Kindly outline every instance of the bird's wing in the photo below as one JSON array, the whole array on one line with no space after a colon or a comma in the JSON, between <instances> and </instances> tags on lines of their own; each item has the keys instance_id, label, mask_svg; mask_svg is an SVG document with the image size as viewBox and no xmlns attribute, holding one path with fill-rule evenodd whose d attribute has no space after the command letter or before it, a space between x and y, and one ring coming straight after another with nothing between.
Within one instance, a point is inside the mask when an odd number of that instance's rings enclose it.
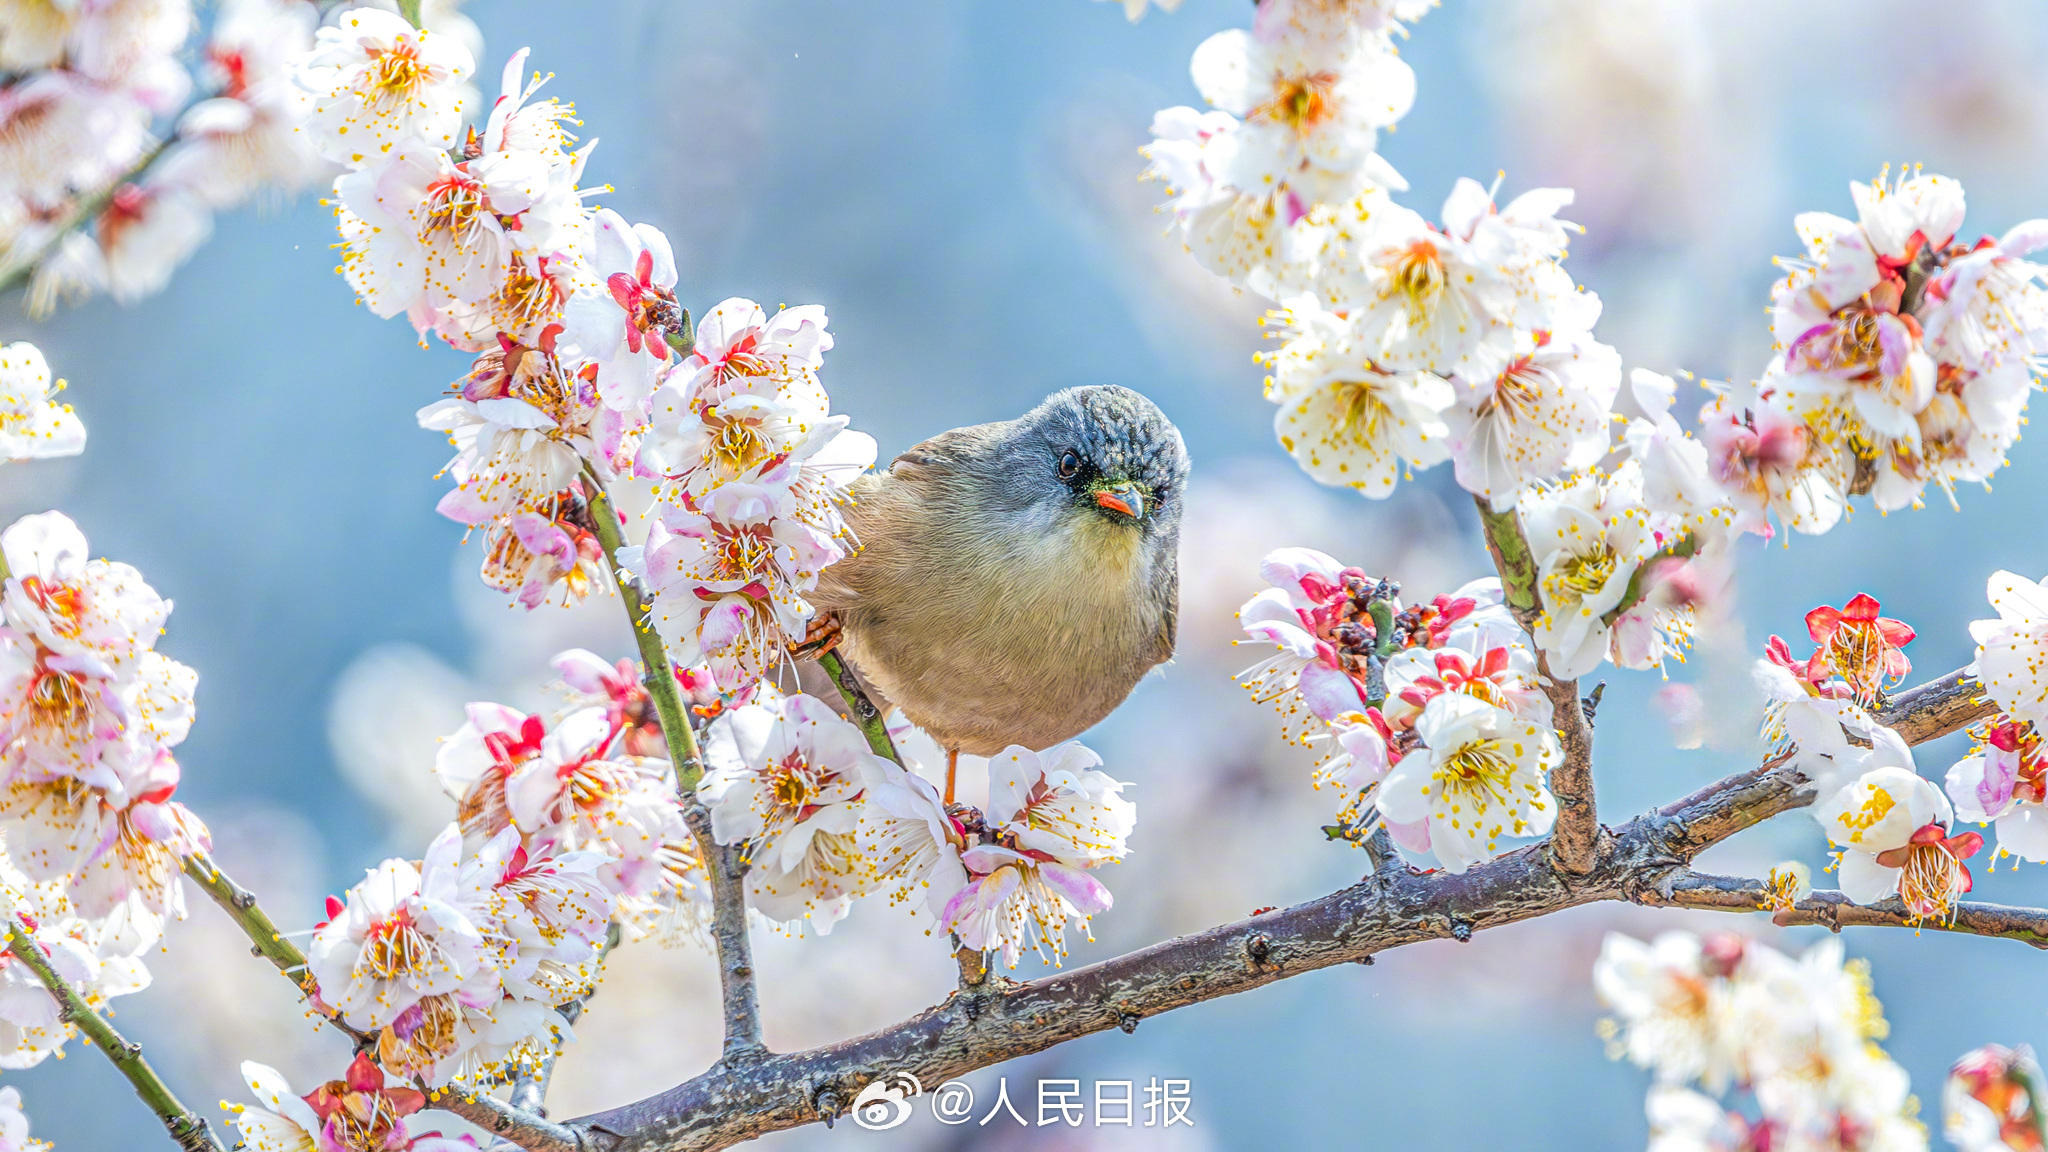
<instances>
[{"instance_id":1,"label":"bird's wing","mask_svg":"<svg viewBox=\"0 0 2048 1152\"><path fill-rule=\"evenodd\" d=\"M980 455L991 440L997 436L1007 423L995 423L958 428L934 436L912 447L895 458L889 469L889 477L913 481L942 480L956 468Z\"/></svg>"},{"instance_id":2,"label":"bird's wing","mask_svg":"<svg viewBox=\"0 0 2048 1152\"><path fill-rule=\"evenodd\" d=\"M870 581L891 579L902 556L904 532L913 531L929 486L946 484L982 452L1006 425L988 424L955 429L930 438L900 454L887 470L862 475L851 488L854 502L846 511L847 522L862 545L862 551L822 570L816 591L809 598L822 611L847 610L862 598Z\"/></svg>"},{"instance_id":3,"label":"bird's wing","mask_svg":"<svg viewBox=\"0 0 2048 1152\"><path fill-rule=\"evenodd\" d=\"M1162 602L1162 609L1154 653L1157 663L1164 663L1172 658L1176 648L1179 599L1177 557L1169 559L1159 590Z\"/></svg>"}]
</instances>

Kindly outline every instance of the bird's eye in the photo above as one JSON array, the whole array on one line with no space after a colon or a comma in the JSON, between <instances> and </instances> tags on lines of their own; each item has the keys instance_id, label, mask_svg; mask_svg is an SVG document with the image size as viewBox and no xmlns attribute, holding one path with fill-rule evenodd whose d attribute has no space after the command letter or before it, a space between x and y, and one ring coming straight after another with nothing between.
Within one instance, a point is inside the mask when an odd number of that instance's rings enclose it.
<instances>
[{"instance_id":1,"label":"bird's eye","mask_svg":"<svg viewBox=\"0 0 2048 1152\"><path fill-rule=\"evenodd\" d=\"M1073 479L1080 471L1081 463L1077 455L1072 450L1063 453L1059 460L1057 469L1059 477L1063 480Z\"/></svg>"}]
</instances>

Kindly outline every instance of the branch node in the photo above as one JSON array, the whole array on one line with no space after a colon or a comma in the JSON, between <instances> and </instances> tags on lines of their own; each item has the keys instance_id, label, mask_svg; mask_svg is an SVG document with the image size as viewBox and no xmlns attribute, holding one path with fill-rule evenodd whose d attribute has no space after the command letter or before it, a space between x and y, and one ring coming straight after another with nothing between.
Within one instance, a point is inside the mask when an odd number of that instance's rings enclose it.
<instances>
[{"instance_id":1,"label":"branch node","mask_svg":"<svg viewBox=\"0 0 2048 1152\"><path fill-rule=\"evenodd\" d=\"M1258 967L1267 962L1271 951L1271 943L1266 935L1259 933L1254 933L1245 940L1245 950L1253 966Z\"/></svg>"},{"instance_id":2,"label":"branch node","mask_svg":"<svg viewBox=\"0 0 2048 1152\"><path fill-rule=\"evenodd\" d=\"M1119 1012L1118 1026L1127 1035L1134 1034L1142 1018L1139 1014L1128 1011Z\"/></svg>"},{"instance_id":3,"label":"branch node","mask_svg":"<svg viewBox=\"0 0 2048 1152\"><path fill-rule=\"evenodd\" d=\"M1373 954L1368 953L1359 959L1358 963L1365 966L1372 966L1376 962Z\"/></svg>"},{"instance_id":4,"label":"branch node","mask_svg":"<svg viewBox=\"0 0 2048 1152\"><path fill-rule=\"evenodd\" d=\"M1468 943L1472 939L1473 931L1473 925L1468 921L1453 917L1450 921L1449 933L1452 938L1461 943Z\"/></svg>"},{"instance_id":5,"label":"branch node","mask_svg":"<svg viewBox=\"0 0 2048 1152\"><path fill-rule=\"evenodd\" d=\"M814 1106L828 1129L832 1128L836 1117L842 1107L842 1103L837 1093L829 1086L816 1093L813 1100Z\"/></svg>"}]
</instances>

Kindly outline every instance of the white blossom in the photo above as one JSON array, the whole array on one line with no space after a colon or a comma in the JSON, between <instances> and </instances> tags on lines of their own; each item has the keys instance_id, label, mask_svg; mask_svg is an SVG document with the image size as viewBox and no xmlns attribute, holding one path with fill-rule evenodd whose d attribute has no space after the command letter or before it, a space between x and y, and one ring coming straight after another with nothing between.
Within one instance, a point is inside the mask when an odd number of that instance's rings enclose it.
<instances>
[{"instance_id":1,"label":"white blossom","mask_svg":"<svg viewBox=\"0 0 2048 1152\"><path fill-rule=\"evenodd\" d=\"M55 403L55 394L65 386L61 380L54 384L43 354L31 343L18 342L0 348L0 454L10 460L42 459L78 455L84 448L87 430L69 405Z\"/></svg>"},{"instance_id":2,"label":"white blossom","mask_svg":"<svg viewBox=\"0 0 2048 1152\"><path fill-rule=\"evenodd\" d=\"M1431 698L1414 724L1423 744L1401 757L1379 788L1379 808L1389 821L1412 825L1426 822L1429 846L1446 869L1456 874L1493 857L1500 837L1539 836L1550 830L1557 808L1544 775L1563 760L1563 752L1555 732L1472 696L1453 692Z\"/></svg>"},{"instance_id":3,"label":"white blossom","mask_svg":"<svg viewBox=\"0 0 2048 1152\"><path fill-rule=\"evenodd\" d=\"M331 920L317 929L307 950L308 969L318 984L320 998L357 1028L380 1029L425 996L451 992L473 978L484 963L485 940L474 918L482 909L465 905L458 870L462 841L460 830L452 824L430 845L421 869L399 859L387 860L350 890Z\"/></svg>"},{"instance_id":4,"label":"white blossom","mask_svg":"<svg viewBox=\"0 0 2048 1152\"><path fill-rule=\"evenodd\" d=\"M312 109L303 129L313 137L316 150L334 161L361 164L387 154L404 140L416 140L443 152L457 147L463 89L476 69L472 52L456 38L414 27L396 14L360 6L343 12L335 24L319 29L314 49L301 65L298 82L312 95Z\"/></svg>"}]
</instances>

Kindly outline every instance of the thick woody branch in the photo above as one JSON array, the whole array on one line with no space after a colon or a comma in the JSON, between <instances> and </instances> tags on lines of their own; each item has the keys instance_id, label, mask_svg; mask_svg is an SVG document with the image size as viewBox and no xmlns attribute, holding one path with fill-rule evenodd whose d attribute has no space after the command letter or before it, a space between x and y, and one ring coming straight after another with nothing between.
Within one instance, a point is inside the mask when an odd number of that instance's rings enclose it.
<instances>
[{"instance_id":1,"label":"thick woody branch","mask_svg":"<svg viewBox=\"0 0 2048 1152\"><path fill-rule=\"evenodd\" d=\"M1429 939L1469 940L1475 932L1600 901L1707 907L1759 900L1747 881L1698 880L1688 865L1700 851L1770 816L1812 802L1811 789L1783 755L1612 830L1588 873L1569 877L1554 866L1551 845L1536 843L1455 875L1389 867L1344 890L1304 904L1165 942L1103 962L1024 983L993 979L891 1028L806 1052L762 1055L748 1062L722 1060L701 1076L644 1101L568 1123L591 1152L702 1152L822 1119L878 1077L907 1071L928 1085L1109 1028L1130 1028L1150 1015L1256 988L1306 971L1369 960L1378 952ZM1930 688L1900 694L1886 718L1911 740L1931 739L1955 721L1951 693ZM1964 905L1952 930L2048 941L2048 912ZM1817 896L1800 904L1793 915L1833 924L1902 924L1905 911L1852 905L1836 896Z\"/></svg>"},{"instance_id":2,"label":"thick woody branch","mask_svg":"<svg viewBox=\"0 0 2048 1152\"><path fill-rule=\"evenodd\" d=\"M1959 668L1938 679L1910 688L1890 697L1874 716L1880 723L1896 730L1909 746L1924 743L1960 730L1996 714L1999 707L1986 695L1980 695L1981 686Z\"/></svg>"},{"instance_id":3,"label":"thick woody branch","mask_svg":"<svg viewBox=\"0 0 2048 1152\"><path fill-rule=\"evenodd\" d=\"M1545 676L1544 691L1552 703L1553 723L1565 754L1561 763L1549 773L1549 785L1559 807L1550 839L1551 858L1555 867L1569 876L1583 876L1593 870L1599 846L1600 829L1595 804L1592 772L1593 728L1583 710L1576 680L1554 681Z\"/></svg>"},{"instance_id":4,"label":"thick woody branch","mask_svg":"<svg viewBox=\"0 0 2048 1152\"><path fill-rule=\"evenodd\" d=\"M746 865L743 845L719 846L714 837L709 811L701 804L693 801L686 806L685 815L702 851L712 888L713 912L711 931L719 963L724 1019L723 1061L744 1063L763 1052L755 974L751 959L743 881Z\"/></svg>"},{"instance_id":5,"label":"thick woody branch","mask_svg":"<svg viewBox=\"0 0 2048 1152\"><path fill-rule=\"evenodd\" d=\"M1549 673L1546 659L1538 655L1543 689L1552 703L1554 726L1564 749L1564 760L1549 773L1549 786L1559 806L1550 841L1552 862L1561 872L1574 877L1587 875L1594 867L1600 836L1592 772L1593 728L1583 712L1576 680L1554 680ZM1543 612L1535 558L1515 511L1495 512L1485 497L1475 497L1488 550L1501 577L1505 602L1521 626L1532 634Z\"/></svg>"},{"instance_id":6,"label":"thick woody branch","mask_svg":"<svg viewBox=\"0 0 2048 1152\"><path fill-rule=\"evenodd\" d=\"M531 1152L593 1152L605 1146L588 1135L550 1121L532 1112L520 1109L482 1093L453 1086L428 1092L430 1106L453 1113L505 1141Z\"/></svg>"},{"instance_id":7,"label":"thick woody branch","mask_svg":"<svg viewBox=\"0 0 2048 1152\"><path fill-rule=\"evenodd\" d=\"M58 974L19 917L9 914L5 927L8 951L29 968L60 1005L61 1019L73 1026L98 1048L130 1083L137 1096L152 1110L175 1142L187 1152L224 1152L224 1147L205 1121L180 1102L142 1055L140 1046L124 1039Z\"/></svg>"},{"instance_id":8,"label":"thick woody branch","mask_svg":"<svg viewBox=\"0 0 2048 1152\"><path fill-rule=\"evenodd\" d=\"M2048 951L2048 910L1981 903L1959 903L1950 919L1918 919L1895 897L1875 905L1856 904L1838 891L1816 891L1788 909L1775 910L1772 920L1781 926L1818 925L1839 932L1844 926L1886 926L2014 939ZM1764 885L1755 879L1702 874L1682 869L1669 874L1640 902L1735 912L1763 912Z\"/></svg>"}]
</instances>

